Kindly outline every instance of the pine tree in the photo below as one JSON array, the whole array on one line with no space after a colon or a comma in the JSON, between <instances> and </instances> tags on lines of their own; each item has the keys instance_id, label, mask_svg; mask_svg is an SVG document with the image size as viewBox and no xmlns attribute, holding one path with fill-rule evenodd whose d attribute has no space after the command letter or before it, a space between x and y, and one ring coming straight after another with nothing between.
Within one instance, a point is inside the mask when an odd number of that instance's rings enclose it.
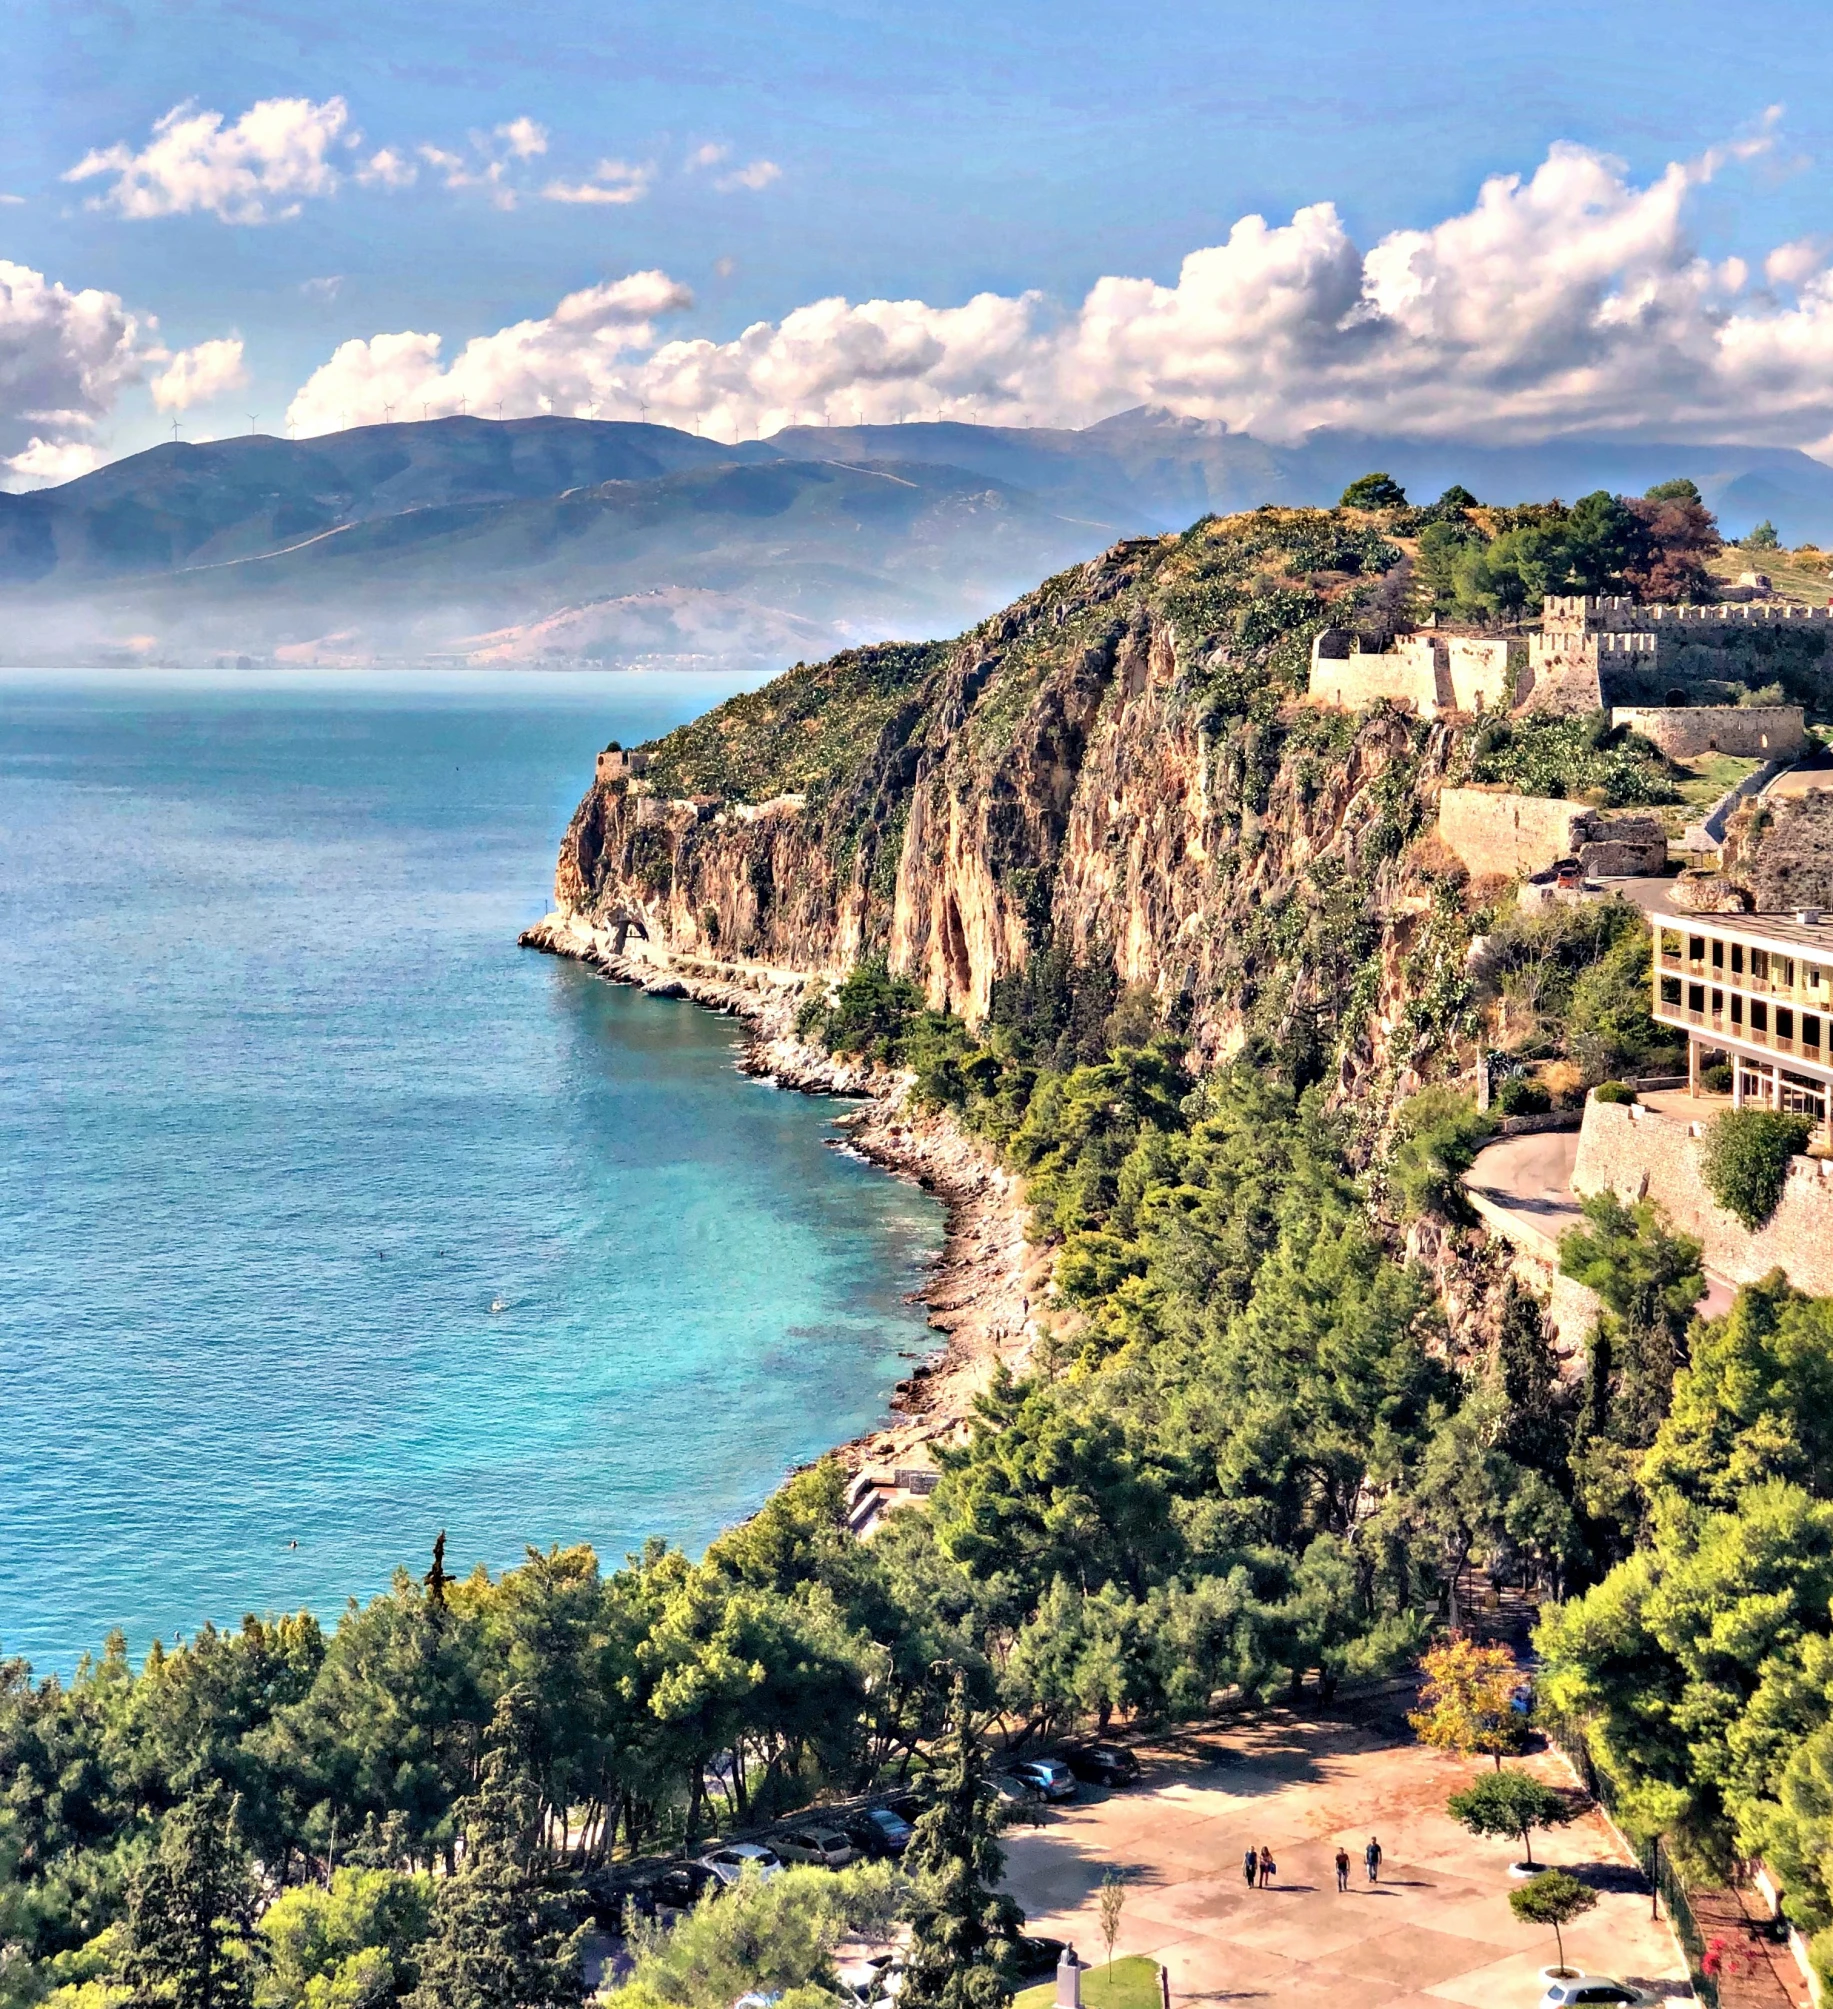
<instances>
[{"instance_id":1,"label":"pine tree","mask_svg":"<svg viewBox=\"0 0 1833 2009\"><path fill-rule=\"evenodd\" d=\"M410 1999L415 2009L578 2009L585 1995L580 1962L580 1938L562 1901L546 1887L534 1864L541 1798L528 1762L533 1701L525 1687L508 1690L497 1706L489 1734L478 1794L461 1807L466 1851L456 1873L442 1880L436 1897L433 1929L421 1958L421 1982Z\"/></svg>"},{"instance_id":2,"label":"pine tree","mask_svg":"<svg viewBox=\"0 0 1833 2009\"><path fill-rule=\"evenodd\" d=\"M964 1685L957 1679L951 1707L953 1731L936 1772L938 1799L919 1819L901 1865L915 1882L909 1912L913 1932L899 2009L999 2009L1013 1994L1002 1958L1007 1941L1023 1920L1013 1900L997 1893L1005 1859L994 1838L995 1807L969 1713Z\"/></svg>"},{"instance_id":3,"label":"pine tree","mask_svg":"<svg viewBox=\"0 0 1833 2009\"><path fill-rule=\"evenodd\" d=\"M218 1781L167 1814L154 1855L133 1880L128 1896L125 1972L139 2002L170 2002L177 2009L244 2009L251 1998L252 1970L251 1934L258 1904L258 1890L249 1856L238 1831L238 1807Z\"/></svg>"},{"instance_id":4,"label":"pine tree","mask_svg":"<svg viewBox=\"0 0 1833 2009\"><path fill-rule=\"evenodd\" d=\"M1506 1408L1498 1447L1521 1464L1551 1475L1563 1473L1570 1447L1570 1425L1560 1400L1560 1365L1549 1338L1538 1299L1512 1276L1506 1286L1495 1360L1496 1382Z\"/></svg>"}]
</instances>

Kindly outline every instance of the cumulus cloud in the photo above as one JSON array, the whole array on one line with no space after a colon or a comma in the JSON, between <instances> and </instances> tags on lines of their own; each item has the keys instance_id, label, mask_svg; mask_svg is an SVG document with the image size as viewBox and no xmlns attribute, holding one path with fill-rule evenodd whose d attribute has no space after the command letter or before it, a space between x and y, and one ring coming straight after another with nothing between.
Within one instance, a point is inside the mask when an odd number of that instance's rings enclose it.
<instances>
[{"instance_id":1,"label":"cumulus cloud","mask_svg":"<svg viewBox=\"0 0 1833 2009\"><path fill-rule=\"evenodd\" d=\"M652 165L635 165L612 159L599 161L590 177L578 182L552 181L541 190L546 200L572 204L623 205L641 200L647 193L656 173Z\"/></svg>"},{"instance_id":2,"label":"cumulus cloud","mask_svg":"<svg viewBox=\"0 0 1833 2009\"><path fill-rule=\"evenodd\" d=\"M87 470L99 457L91 436L97 423L112 407L121 387L138 375L138 323L116 294L90 289L72 291L26 266L0 260L0 464L7 472L5 485L19 487L66 479Z\"/></svg>"},{"instance_id":3,"label":"cumulus cloud","mask_svg":"<svg viewBox=\"0 0 1833 2009\"><path fill-rule=\"evenodd\" d=\"M26 198L15 193L5 192L0 192L0 206L24 206Z\"/></svg>"},{"instance_id":4,"label":"cumulus cloud","mask_svg":"<svg viewBox=\"0 0 1833 2009\"><path fill-rule=\"evenodd\" d=\"M495 127L495 136L505 141L516 156L525 159L543 154L547 151L548 137L547 130L526 115Z\"/></svg>"},{"instance_id":5,"label":"cumulus cloud","mask_svg":"<svg viewBox=\"0 0 1833 2009\"><path fill-rule=\"evenodd\" d=\"M344 99L333 97L319 104L303 97L260 100L231 125L223 114L186 103L174 108L155 124L151 141L139 153L123 142L88 154L63 176L71 183L113 177L91 206L112 208L129 218L144 219L202 211L232 223L258 224L296 215L305 198L329 196L339 183L330 153L349 120Z\"/></svg>"},{"instance_id":6,"label":"cumulus cloud","mask_svg":"<svg viewBox=\"0 0 1833 2009\"><path fill-rule=\"evenodd\" d=\"M373 153L357 171L357 180L365 186L396 190L410 186L418 179L418 170L414 162L408 159L395 148L385 146Z\"/></svg>"},{"instance_id":7,"label":"cumulus cloud","mask_svg":"<svg viewBox=\"0 0 1833 2009\"><path fill-rule=\"evenodd\" d=\"M249 379L244 364L244 345L238 337L212 339L176 353L164 370L150 379L150 387L156 408L168 412L183 412L245 385Z\"/></svg>"},{"instance_id":8,"label":"cumulus cloud","mask_svg":"<svg viewBox=\"0 0 1833 2009\"><path fill-rule=\"evenodd\" d=\"M1804 237L1775 247L1764 260L1764 275L1773 283L1798 287L1804 282L1820 275L1828 265L1833 248L1824 237Z\"/></svg>"},{"instance_id":9,"label":"cumulus cloud","mask_svg":"<svg viewBox=\"0 0 1833 2009\"><path fill-rule=\"evenodd\" d=\"M623 359L655 346L655 320L693 305L692 292L664 273L650 270L567 295L551 313L471 340L449 365L440 361L442 342L437 334L404 331L344 342L295 395L286 417L303 434L314 434L384 419L397 407L408 417L494 412L500 404L506 417L556 411L581 416L629 401Z\"/></svg>"}]
</instances>

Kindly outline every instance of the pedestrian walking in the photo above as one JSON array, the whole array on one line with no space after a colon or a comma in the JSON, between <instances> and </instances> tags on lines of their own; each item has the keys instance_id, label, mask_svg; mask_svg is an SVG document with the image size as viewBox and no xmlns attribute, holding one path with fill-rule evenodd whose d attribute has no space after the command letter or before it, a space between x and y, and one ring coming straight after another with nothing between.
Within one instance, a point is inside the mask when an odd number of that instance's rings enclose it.
<instances>
[{"instance_id":1,"label":"pedestrian walking","mask_svg":"<svg viewBox=\"0 0 1833 2009\"><path fill-rule=\"evenodd\" d=\"M1271 1887L1277 1873L1277 1866L1270 1849L1263 1844L1259 1851L1259 1865L1260 1883L1262 1888Z\"/></svg>"},{"instance_id":2,"label":"pedestrian walking","mask_svg":"<svg viewBox=\"0 0 1833 2009\"><path fill-rule=\"evenodd\" d=\"M1351 1858L1346 1848L1339 1844L1335 1856L1335 1867L1337 1888L1339 1892L1344 1892L1348 1889L1351 1866Z\"/></svg>"},{"instance_id":3,"label":"pedestrian walking","mask_svg":"<svg viewBox=\"0 0 1833 2009\"><path fill-rule=\"evenodd\" d=\"M1367 1879L1370 1884L1377 1883L1383 1855L1381 1845L1375 1836L1371 1835L1364 1851L1364 1857Z\"/></svg>"},{"instance_id":4,"label":"pedestrian walking","mask_svg":"<svg viewBox=\"0 0 1833 2009\"><path fill-rule=\"evenodd\" d=\"M1251 1846L1245 1852L1243 1860L1244 1877L1249 1889L1256 1886L1259 1864L1259 1853L1255 1847Z\"/></svg>"}]
</instances>

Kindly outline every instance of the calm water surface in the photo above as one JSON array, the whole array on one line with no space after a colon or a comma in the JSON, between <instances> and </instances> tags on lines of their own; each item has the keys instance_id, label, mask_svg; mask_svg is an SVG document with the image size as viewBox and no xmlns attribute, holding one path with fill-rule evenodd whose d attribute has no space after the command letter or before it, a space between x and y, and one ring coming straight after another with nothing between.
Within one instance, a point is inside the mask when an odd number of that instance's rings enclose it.
<instances>
[{"instance_id":1,"label":"calm water surface","mask_svg":"<svg viewBox=\"0 0 1833 2009\"><path fill-rule=\"evenodd\" d=\"M61 1670L120 1623L133 1649L249 1610L310 1607L329 1619L448 1529L451 1565L508 1565L531 1543L590 1541L612 1562L654 1531L693 1547L753 1507L785 1469L869 1425L926 1327L907 1299L941 1244L940 1209L922 1194L825 1147L832 1107L751 1084L735 1072L732 1022L613 987L513 946L517 928L546 908L554 848L600 744L646 738L730 692L731 680L687 675L245 677L0 674L0 1650Z\"/></svg>"}]
</instances>

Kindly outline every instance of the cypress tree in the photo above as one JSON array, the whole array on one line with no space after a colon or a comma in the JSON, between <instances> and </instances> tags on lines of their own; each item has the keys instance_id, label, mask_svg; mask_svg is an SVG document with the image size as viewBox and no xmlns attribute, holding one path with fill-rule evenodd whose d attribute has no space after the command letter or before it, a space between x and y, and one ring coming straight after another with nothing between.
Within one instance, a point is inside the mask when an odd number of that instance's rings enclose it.
<instances>
[{"instance_id":1,"label":"cypress tree","mask_svg":"<svg viewBox=\"0 0 1833 2009\"><path fill-rule=\"evenodd\" d=\"M919 1819L901 1865L914 1882L909 1914L913 1933L900 2000L901 2009L1000 2009L1013 1995L1003 1956L1010 1936L1023 1921L1016 1904L998 1892L1005 1859L994 1838L995 1808L978 1742L970 1720L964 1684L956 1680L951 1710L953 1729L937 1770L938 1799Z\"/></svg>"},{"instance_id":2,"label":"cypress tree","mask_svg":"<svg viewBox=\"0 0 1833 2009\"><path fill-rule=\"evenodd\" d=\"M259 1901L252 1863L238 1831L237 1804L216 1781L166 1816L154 1856L133 1879L128 1895L125 1972L138 2002L164 2001L179 2009L243 2009L251 2001L253 1960L250 1938Z\"/></svg>"},{"instance_id":3,"label":"cypress tree","mask_svg":"<svg viewBox=\"0 0 1833 2009\"><path fill-rule=\"evenodd\" d=\"M441 1880L436 1896L433 1927L421 1959L421 1981L410 2000L416 2009L579 2009L585 1994L579 1954L581 1938L562 1900L546 1886L534 1863L541 1800L528 1761L533 1704L525 1687L507 1690L494 1713L477 1796L462 1805L465 1854L455 1873Z\"/></svg>"}]
</instances>

